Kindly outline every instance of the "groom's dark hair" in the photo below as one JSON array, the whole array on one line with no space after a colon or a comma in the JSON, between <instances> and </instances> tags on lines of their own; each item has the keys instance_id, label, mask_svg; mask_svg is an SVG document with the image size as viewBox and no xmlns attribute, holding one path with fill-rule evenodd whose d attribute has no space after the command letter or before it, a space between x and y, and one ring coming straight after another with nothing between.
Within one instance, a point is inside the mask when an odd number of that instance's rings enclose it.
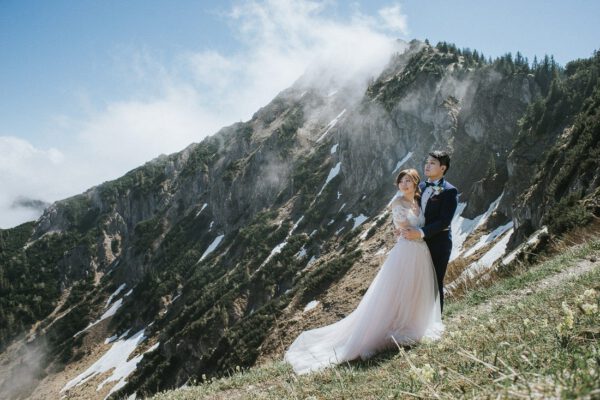
<instances>
[{"instance_id":1,"label":"groom's dark hair","mask_svg":"<svg viewBox=\"0 0 600 400\"><path fill-rule=\"evenodd\" d=\"M428 155L438 160L440 164L440 166L446 166L446 168L444 171L444 175L447 173L450 167L450 157L448 153L444 151L437 150L429 153Z\"/></svg>"}]
</instances>

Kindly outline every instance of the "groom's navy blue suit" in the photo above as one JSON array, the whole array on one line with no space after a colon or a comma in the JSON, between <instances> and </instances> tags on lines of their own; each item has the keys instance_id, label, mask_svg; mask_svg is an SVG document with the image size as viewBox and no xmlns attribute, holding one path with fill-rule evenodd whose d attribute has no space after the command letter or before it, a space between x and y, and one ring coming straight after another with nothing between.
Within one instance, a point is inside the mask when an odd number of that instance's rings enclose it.
<instances>
[{"instance_id":1,"label":"groom's navy blue suit","mask_svg":"<svg viewBox=\"0 0 600 400\"><path fill-rule=\"evenodd\" d=\"M450 226L453 217L457 207L458 199L458 190L443 178L438 184L441 189L433 192L429 198L425 207L424 213L425 219L425 226L421 228L424 234L424 239L430 251L433 263L435 268L440 296L440 304L443 309L443 281L452 249L452 240ZM423 194L426 188L426 182L421 182L419 186Z\"/></svg>"}]
</instances>

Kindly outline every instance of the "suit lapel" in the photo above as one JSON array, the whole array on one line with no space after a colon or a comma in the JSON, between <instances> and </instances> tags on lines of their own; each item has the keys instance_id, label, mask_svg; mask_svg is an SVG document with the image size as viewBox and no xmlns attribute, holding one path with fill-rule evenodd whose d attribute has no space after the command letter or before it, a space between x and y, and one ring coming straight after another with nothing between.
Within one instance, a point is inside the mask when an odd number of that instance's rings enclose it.
<instances>
[{"instance_id":1,"label":"suit lapel","mask_svg":"<svg viewBox=\"0 0 600 400\"><path fill-rule=\"evenodd\" d=\"M444 178L441 178L441 180L437 186L439 186L443 189L438 193L436 194L435 190L434 192L433 190L431 194L427 200L427 202L424 206L424 214L427 218L428 211L430 211L432 207L429 207L429 204L433 198L438 196L441 195L446 188L446 182ZM425 186L424 182L422 186ZM425 187L424 189L421 191L424 191Z\"/></svg>"}]
</instances>

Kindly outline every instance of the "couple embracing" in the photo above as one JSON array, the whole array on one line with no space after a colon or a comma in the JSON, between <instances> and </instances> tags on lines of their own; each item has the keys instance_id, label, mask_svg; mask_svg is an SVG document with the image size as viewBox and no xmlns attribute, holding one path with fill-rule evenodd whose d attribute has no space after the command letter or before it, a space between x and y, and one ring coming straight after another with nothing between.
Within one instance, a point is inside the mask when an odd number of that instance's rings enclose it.
<instances>
[{"instance_id":1,"label":"couple embracing","mask_svg":"<svg viewBox=\"0 0 600 400\"><path fill-rule=\"evenodd\" d=\"M452 248L450 225L457 206L458 190L443 178L450 166L450 158L445 151L430 152L423 170L428 181L421 182L418 172L411 168L400 172L395 181L401 195L394 198L390 204L396 242L359 304L348 316L330 325L302 332L295 340L286 352L284 358L299 375L358 358L367 359L379 351L398 345L411 345L423 339L439 339L444 329L441 317L443 303L443 281Z\"/></svg>"}]
</instances>

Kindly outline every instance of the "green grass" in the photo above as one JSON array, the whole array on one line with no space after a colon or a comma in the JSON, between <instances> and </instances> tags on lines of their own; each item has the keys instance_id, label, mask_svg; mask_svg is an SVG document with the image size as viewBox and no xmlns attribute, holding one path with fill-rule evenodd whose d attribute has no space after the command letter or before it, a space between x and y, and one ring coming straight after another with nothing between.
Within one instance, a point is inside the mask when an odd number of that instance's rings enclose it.
<instances>
[{"instance_id":1,"label":"green grass","mask_svg":"<svg viewBox=\"0 0 600 400\"><path fill-rule=\"evenodd\" d=\"M599 343L600 269L597 264L591 271L574 278L567 278L556 285L547 288L539 285L540 281L574 266L586 258L597 257L600 253L600 240L593 240L573 248L525 271L516 271L514 276L497 281L490 287L470 292L464 298L450 303L445 318L447 331L441 341L384 352L369 360L351 362L313 374L298 376L283 361L245 370L231 371L230 376L199 383L183 389L157 394L154 398L158 400L174 400L207 398L292 399L365 399L398 398L596 398L600 396L600 352ZM515 296L510 303L495 301L501 296ZM483 303L489 303L490 307L478 307ZM596 311L588 310L595 305Z\"/></svg>"}]
</instances>

